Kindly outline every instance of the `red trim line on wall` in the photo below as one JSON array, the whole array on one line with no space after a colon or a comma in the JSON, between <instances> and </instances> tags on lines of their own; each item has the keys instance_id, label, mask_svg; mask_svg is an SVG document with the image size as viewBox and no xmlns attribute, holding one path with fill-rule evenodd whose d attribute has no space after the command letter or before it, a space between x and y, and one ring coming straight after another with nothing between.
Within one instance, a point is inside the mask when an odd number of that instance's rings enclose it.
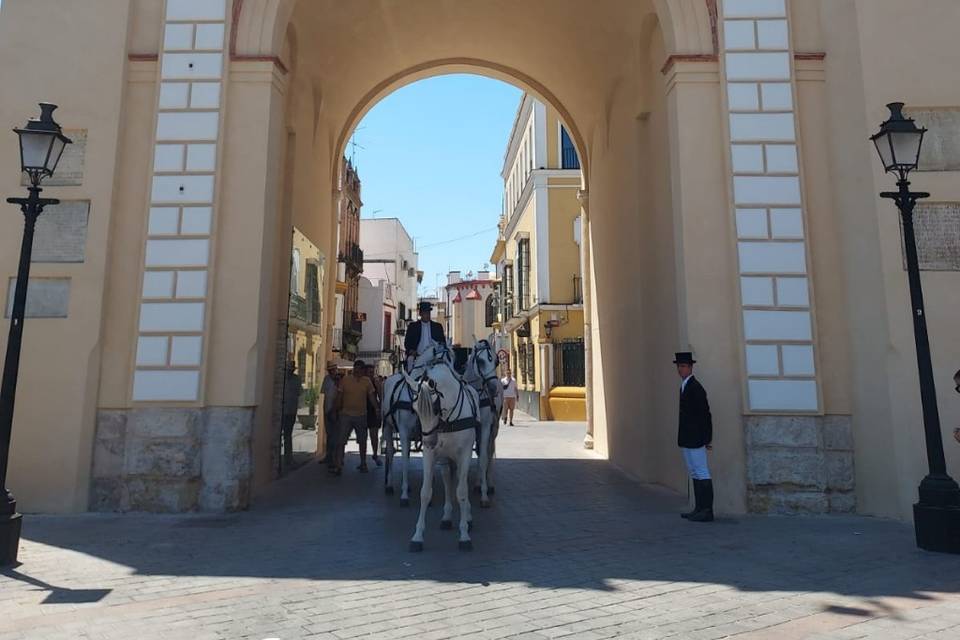
<instances>
[{"instance_id":1,"label":"red trim line on wall","mask_svg":"<svg viewBox=\"0 0 960 640\"><path fill-rule=\"evenodd\" d=\"M794 55L795 60L824 60L826 56L826 52L796 52Z\"/></svg>"},{"instance_id":2,"label":"red trim line on wall","mask_svg":"<svg viewBox=\"0 0 960 640\"><path fill-rule=\"evenodd\" d=\"M671 54L667 59L661 69L661 74L666 74L676 62L714 62L718 61L718 56L715 54Z\"/></svg>"},{"instance_id":3,"label":"red trim line on wall","mask_svg":"<svg viewBox=\"0 0 960 640\"><path fill-rule=\"evenodd\" d=\"M247 62L249 61L272 62L284 74L288 74L288 69L284 63L276 56L258 55L243 55L231 54L231 61Z\"/></svg>"},{"instance_id":4,"label":"red trim line on wall","mask_svg":"<svg viewBox=\"0 0 960 640\"><path fill-rule=\"evenodd\" d=\"M159 55L151 53L128 53L128 61L151 61L155 62L159 60Z\"/></svg>"}]
</instances>

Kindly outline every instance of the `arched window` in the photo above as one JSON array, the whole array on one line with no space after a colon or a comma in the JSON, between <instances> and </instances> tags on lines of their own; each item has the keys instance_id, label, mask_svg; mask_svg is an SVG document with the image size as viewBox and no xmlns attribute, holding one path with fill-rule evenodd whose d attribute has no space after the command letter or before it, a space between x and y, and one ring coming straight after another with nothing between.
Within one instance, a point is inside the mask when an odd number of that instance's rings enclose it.
<instances>
[{"instance_id":1,"label":"arched window","mask_svg":"<svg viewBox=\"0 0 960 640\"><path fill-rule=\"evenodd\" d=\"M485 327L492 327L497 319L497 313L496 298L492 293L486 298L485 307Z\"/></svg>"}]
</instances>

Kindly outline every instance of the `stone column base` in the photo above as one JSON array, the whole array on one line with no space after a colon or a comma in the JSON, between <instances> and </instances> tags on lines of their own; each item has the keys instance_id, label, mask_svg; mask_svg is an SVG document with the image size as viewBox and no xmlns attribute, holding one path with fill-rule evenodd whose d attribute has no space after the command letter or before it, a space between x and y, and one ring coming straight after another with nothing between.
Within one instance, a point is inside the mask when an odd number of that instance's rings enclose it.
<instances>
[{"instance_id":1,"label":"stone column base","mask_svg":"<svg viewBox=\"0 0 960 640\"><path fill-rule=\"evenodd\" d=\"M856 509L852 425L850 416L769 416L746 416L745 421L745 436L747 460L747 510L754 513L853 513Z\"/></svg>"},{"instance_id":2,"label":"stone column base","mask_svg":"<svg viewBox=\"0 0 960 640\"><path fill-rule=\"evenodd\" d=\"M253 408L233 407L212 407L200 409L172 408L153 408L99 411L94 444L93 469L90 493L90 511L133 511L166 512L203 511L221 512L242 509L249 505L252 474L252 448Z\"/></svg>"}]
</instances>

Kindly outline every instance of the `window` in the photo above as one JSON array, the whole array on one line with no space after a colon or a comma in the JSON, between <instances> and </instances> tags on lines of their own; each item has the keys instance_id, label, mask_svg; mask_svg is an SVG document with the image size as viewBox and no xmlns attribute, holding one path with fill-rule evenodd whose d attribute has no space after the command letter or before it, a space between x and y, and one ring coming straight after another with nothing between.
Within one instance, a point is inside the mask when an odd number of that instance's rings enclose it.
<instances>
[{"instance_id":1,"label":"window","mask_svg":"<svg viewBox=\"0 0 960 640\"><path fill-rule=\"evenodd\" d=\"M384 312L383 346L383 351L387 352L392 350L392 314L389 312Z\"/></svg>"},{"instance_id":2,"label":"window","mask_svg":"<svg viewBox=\"0 0 960 640\"><path fill-rule=\"evenodd\" d=\"M321 305L319 287L318 265L312 263L308 263L305 275L305 295L307 303L307 310L309 322L314 325L321 325Z\"/></svg>"},{"instance_id":3,"label":"window","mask_svg":"<svg viewBox=\"0 0 960 640\"><path fill-rule=\"evenodd\" d=\"M565 128L561 125L560 129L561 147L561 169L580 169L580 165L576 150L571 139L568 134Z\"/></svg>"},{"instance_id":4,"label":"window","mask_svg":"<svg viewBox=\"0 0 960 640\"><path fill-rule=\"evenodd\" d=\"M521 383L525 385L528 384L527 360L526 354L527 350L527 343L524 341L519 341L518 348L517 361L519 366L520 372L519 378Z\"/></svg>"},{"instance_id":5,"label":"window","mask_svg":"<svg viewBox=\"0 0 960 640\"><path fill-rule=\"evenodd\" d=\"M504 291L503 299L504 319L513 318L515 309L514 298L515 291L514 280L514 267L511 263L504 266L504 281L503 285Z\"/></svg>"},{"instance_id":6,"label":"window","mask_svg":"<svg viewBox=\"0 0 960 640\"><path fill-rule=\"evenodd\" d=\"M517 252L517 294L519 310L524 311L529 310L530 306L530 241L527 237L518 241Z\"/></svg>"},{"instance_id":7,"label":"window","mask_svg":"<svg viewBox=\"0 0 960 640\"><path fill-rule=\"evenodd\" d=\"M299 293L299 280L301 256L300 248L294 248L292 254L290 278L290 289L292 293Z\"/></svg>"},{"instance_id":8,"label":"window","mask_svg":"<svg viewBox=\"0 0 960 640\"><path fill-rule=\"evenodd\" d=\"M496 297L492 294L487 297L485 305L485 327L492 327L497 318Z\"/></svg>"}]
</instances>

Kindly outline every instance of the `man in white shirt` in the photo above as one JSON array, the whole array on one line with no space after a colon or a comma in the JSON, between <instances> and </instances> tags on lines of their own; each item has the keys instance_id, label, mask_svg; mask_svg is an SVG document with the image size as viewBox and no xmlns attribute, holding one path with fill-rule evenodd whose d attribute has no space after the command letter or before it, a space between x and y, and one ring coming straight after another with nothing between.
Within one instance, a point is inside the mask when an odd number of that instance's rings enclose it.
<instances>
[{"instance_id":1,"label":"man in white shirt","mask_svg":"<svg viewBox=\"0 0 960 640\"><path fill-rule=\"evenodd\" d=\"M414 359L425 352L432 346L447 344L442 324L431 320L432 303L424 301L418 304L420 321L408 325L404 343L409 367Z\"/></svg>"},{"instance_id":2,"label":"man in white shirt","mask_svg":"<svg viewBox=\"0 0 960 640\"><path fill-rule=\"evenodd\" d=\"M503 388L504 408L503 422L507 425L509 417L509 425L514 426L513 420L514 412L517 402L518 394L516 381L513 377L511 371L507 369L505 375L501 380L501 384Z\"/></svg>"}]
</instances>

